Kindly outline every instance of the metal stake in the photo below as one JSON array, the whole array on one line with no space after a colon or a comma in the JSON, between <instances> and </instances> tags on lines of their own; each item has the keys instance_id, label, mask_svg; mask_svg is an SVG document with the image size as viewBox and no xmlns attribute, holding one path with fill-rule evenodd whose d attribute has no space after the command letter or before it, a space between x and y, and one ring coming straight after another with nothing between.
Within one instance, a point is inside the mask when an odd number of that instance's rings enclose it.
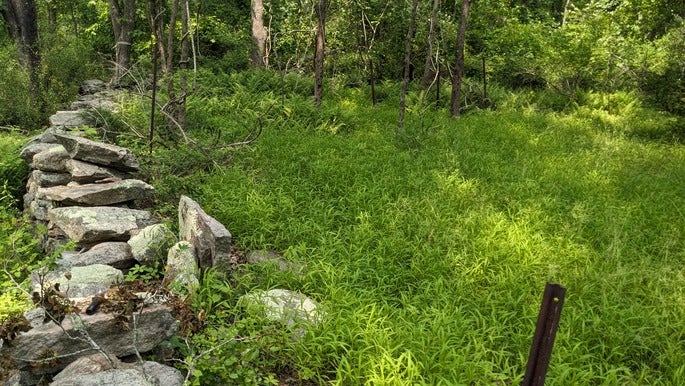
<instances>
[{"instance_id":1,"label":"metal stake","mask_svg":"<svg viewBox=\"0 0 685 386\"><path fill-rule=\"evenodd\" d=\"M563 286L553 283L547 283L545 289L539 314L536 328L528 360L526 372L524 379L520 386L543 386L550 360L556 333L558 327L565 296L566 290Z\"/></svg>"}]
</instances>

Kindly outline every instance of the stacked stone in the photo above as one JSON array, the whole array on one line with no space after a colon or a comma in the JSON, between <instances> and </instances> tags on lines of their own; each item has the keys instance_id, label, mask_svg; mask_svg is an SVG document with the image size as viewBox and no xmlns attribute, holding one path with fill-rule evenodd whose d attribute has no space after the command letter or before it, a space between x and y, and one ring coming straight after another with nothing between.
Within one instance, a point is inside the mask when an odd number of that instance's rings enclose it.
<instances>
[{"instance_id":1,"label":"stacked stone","mask_svg":"<svg viewBox=\"0 0 685 386\"><path fill-rule=\"evenodd\" d=\"M87 81L81 88L83 95L74 103L75 111L60 111L50 117L51 127L28 143L19 155L31 168L24 201L25 211L36 225L44 225L48 230L42 249L49 255L66 242L76 243L75 250L62 252L57 261L57 268L49 272L33 272L34 292L42 293L47 287L57 288L83 312L95 296L104 296L111 286L123 281L125 270L139 262L144 263L168 249L176 237L146 210L132 209L138 202L150 199L155 190L152 186L132 176L141 166L134 154L126 148L84 138L82 128L89 125L86 118L93 108L115 109L101 81ZM92 354L95 346L86 339L75 339L74 336L88 336L102 352L114 358L151 350L176 333L177 323L165 305L150 305L139 312L136 331L121 329L114 315L101 313L70 315L59 324L45 321L45 311L37 308L37 315L32 321L32 329L16 338L9 350L22 372L17 373L23 384L33 384L45 373L54 373L82 355ZM31 365L48 351L60 359L37 372ZM182 379L165 384L182 384Z\"/></svg>"},{"instance_id":2,"label":"stacked stone","mask_svg":"<svg viewBox=\"0 0 685 386\"><path fill-rule=\"evenodd\" d=\"M43 249L49 254L68 241L76 244L76 250L61 252L56 269L50 272L33 272L34 291L41 293L48 287L59 288L70 301L83 311L93 299L104 296L111 286L123 281L125 271L137 263L166 268L165 278L174 288L185 287L189 292L198 285L198 268L220 267L227 269L237 264L230 232L218 221L207 214L198 203L181 195L178 212L179 237L159 223L149 211L134 209L136 201L148 200L154 192L153 187L131 175L140 169L135 155L129 149L83 138L80 129L88 124L83 117L93 108L114 110L116 106L101 81L87 81L80 88L84 94L71 106L76 111L60 111L50 118L52 127L29 143L19 154L31 167L24 203L26 212L36 224L43 224L49 230ZM0 344L0 355L5 348L20 368L15 377L22 384L38 384L43 374L53 374L63 369L54 379L53 385L92 384L142 384L152 376L154 384L181 385L184 381L176 369L150 362L134 365L118 363L118 358L152 350L176 332L177 324L166 305L152 302L137 313L136 331L121 329L116 315L103 313L69 314L59 325L54 321L45 322L45 310L38 309L27 312L32 328L14 339L9 347ZM318 324L324 315L312 300L299 293L285 290L253 291L239 300L246 308L292 328L297 336L305 334L301 324ZM249 263L275 263L279 269L303 273L303 268L285 261L281 256L268 251L256 251L248 256ZM47 352L57 357L53 364L41 360ZM148 302L149 294L138 294ZM40 368L32 365L41 362Z\"/></svg>"}]
</instances>

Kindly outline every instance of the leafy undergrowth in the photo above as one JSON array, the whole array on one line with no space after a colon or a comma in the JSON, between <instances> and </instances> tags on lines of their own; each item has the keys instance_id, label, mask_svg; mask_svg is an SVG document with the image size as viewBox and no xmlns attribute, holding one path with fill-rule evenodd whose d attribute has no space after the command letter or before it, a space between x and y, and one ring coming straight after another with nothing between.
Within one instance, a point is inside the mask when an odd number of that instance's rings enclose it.
<instances>
[{"instance_id":1,"label":"leafy undergrowth","mask_svg":"<svg viewBox=\"0 0 685 386\"><path fill-rule=\"evenodd\" d=\"M163 134L149 157L146 143L122 133L117 140L140 150L145 176L157 189L161 214L171 216L180 194L190 195L229 229L239 250L273 249L289 260L307 267L303 274L279 271L275 267L243 266L235 273L207 272L191 304L208 328L191 333L187 340L174 342L184 359L179 367L192 371L191 382L198 384L471 385L521 383L545 282L559 282L568 290L547 380L548 385L680 384L685 382L685 303L682 299L685 280L685 150L682 145L682 120L643 108L630 94L588 95L576 105L553 111L535 101L499 90L493 101L498 110L473 110L456 121L423 106L420 94L410 94L404 135L396 135L396 84L378 85L383 102L371 108L367 90L331 86L320 110L309 100L310 80L250 72L202 77L198 93L189 99L189 134L202 143L215 145L240 141L261 122L263 133L252 146L198 150L175 143L174 134ZM319 302L326 311L326 321L297 341L274 325L244 313L236 299L254 287L268 289L277 287L301 291ZM145 107L132 102L121 117L132 127L145 128Z\"/></svg>"},{"instance_id":2,"label":"leafy undergrowth","mask_svg":"<svg viewBox=\"0 0 685 386\"><path fill-rule=\"evenodd\" d=\"M543 287L548 280L566 285L568 292L547 384L675 384L685 381L685 353L680 342L685 330L685 305L682 301L685 218L685 150L672 135L638 136L632 126L646 131L645 117L656 121L652 130L677 133L677 121L638 107L622 112L594 107L595 119L582 108L561 113L532 108L474 112L458 120L448 120L443 112L425 112L415 106L404 137L395 135L396 111L391 103L372 108L361 90L335 89L320 111L311 108L305 96L288 95L286 104L278 106L260 140L248 151L242 151L229 166L202 174L198 201L232 231L240 248L270 248L309 268L304 278L269 271L254 282L265 289L279 286L302 291L318 300L328 312L328 321L299 341L286 344L281 357L295 368L299 376L323 384L516 384L522 380ZM241 90L222 100L226 127L231 127L231 106L237 102L265 103L274 96L266 92L241 100Z\"/></svg>"}]
</instances>

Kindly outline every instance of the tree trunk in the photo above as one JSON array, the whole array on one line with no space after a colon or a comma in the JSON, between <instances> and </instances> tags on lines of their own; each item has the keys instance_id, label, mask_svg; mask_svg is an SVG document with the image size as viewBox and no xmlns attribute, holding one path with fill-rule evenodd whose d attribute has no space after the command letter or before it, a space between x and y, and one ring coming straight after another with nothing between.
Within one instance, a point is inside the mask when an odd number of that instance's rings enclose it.
<instances>
[{"instance_id":1,"label":"tree trunk","mask_svg":"<svg viewBox=\"0 0 685 386\"><path fill-rule=\"evenodd\" d=\"M460 114L461 86L463 73L464 61L464 49L466 28L470 5L469 0L462 0L462 7L458 30L456 49L456 60L452 82L451 109L451 113L452 117L458 117Z\"/></svg>"},{"instance_id":2,"label":"tree trunk","mask_svg":"<svg viewBox=\"0 0 685 386\"><path fill-rule=\"evenodd\" d=\"M266 28L265 28L263 15L264 15L263 0L252 0L251 5L252 33L253 46L250 61L253 67L260 68L264 68L268 67L266 48L266 42L268 33Z\"/></svg>"},{"instance_id":3,"label":"tree trunk","mask_svg":"<svg viewBox=\"0 0 685 386\"><path fill-rule=\"evenodd\" d=\"M186 115L187 74L184 71L189 67L190 59L190 17L188 0L174 0L170 2L168 10L164 8L165 2L158 0L148 0L150 15L150 24L155 40L155 53L154 58L158 60L163 79L166 84L167 96L168 100L161 109L166 119L168 128L170 132L178 130L181 134L187 140L184 130ZM181 37L178 41L176 26L179 19L181 23ZM168 19L164 19L163 15L168 15ZM178 59L178 66L173 62Z\"/></svg>"},{"instance_id":4,"label":"tree trunk","mask_svg":"<svg viewBox=\"0 0 685 386\"><path fill-rule=\"evenodd\" d=\"M570 3L571 5L571 0L566 0L565 2L562 16L561 27L564 27L566 23L569 9Z\"/></svg>"},{"instance_id":5,"label":"tree trunk","mask_svg":"<svg viewBox=\"0 0 685 386\"><path fill-rule=\"evenodd\" d=\"M130 69L131 63L132 39L132 33L135 27L135 21L136 7L135 0L108 0L110 14L115 40L115 60L114 71L111 83L116 85L120 83L121 79L127 74Z\"/></svg>"},{"instance_id":6,"label":"tree trunk","mask_svg":"<svg viewBox=\"0 0 685 386\"><path fill-rule=\"evenodd\" d=\"M406 39L404 63L403 79L400 97L400 104L398 126L398 133L402 134L404 130L404 118L406 107L406 94L408 85L410 80L411 62L411 49L414 33L418 4L418 0L413 0L411 14Z\"/></svg>"},{"instance_id":7,"label":"tree trunk","mask_svg":"<svg viewBox=\"0 0 685 386\"><path fill-rule=\"evenodd\" d=\"M38 108L42 109L41 96L39 78L41 57L40 55L38 26L37 19L37 9L35 0L4 0L3 16L7 24L10 35L19 43L23 55L22 62L29 72L30 89L32 96L32 103Z\"/></svg>"},{"instance_id":8,"label":"tree trunk","mask_svg":"<svg viewBox=\"0 0 685 386\"><path fill-rule=\"evenodd\" d=\"M47 29L48 27L50 33L54 33L56 30L58 14L57 7L55 3L51 1L46 4L47 16Z\"/></svg>"},{"instance_id":9,"label":"tree trunk","mask_svg":"<svg viewBox=\"0 0 685 386\"><path fill-rule=\"evenodd\" d=\"M316 7L317 21L317 31L315 45L315 50L314 73L315 78L314 93L314 102L317 107L321 105L323 93L323 81L324 63L325 57L324 53L325 47L325 28L327 9L327 0L319 0L319 1Z\"/></svg>"},{"instance_id":10,"label":"tree trunk","mask_svg":"<svg viewBox=\"0 0 685 386\"><path fill-rule=\"evenodd\" d=\"M3 6L1 10L3 19L4 19L8 34L15 41L20 42L21 37L20 22L19 18L20 16L15 9L13 0L3 0Z\"/></svg>"},{"instance_id":11,"label":"tree trunk","mask_svg":"<svg viewBox=\"0 0 685 386\"><path fill-rule=\"evenodd\" d=\"M436 75L438 72L437 68L439 65L437 58L439 54L435 48L437 19L440 6L440 0L434 0L430 20L428 39L428 46L422 79L423 88L430 86L434 80ZM434 61L434 56L435 58L435 64Z\"/></svg>"},{"instance_id":12,"label":"tree trunk","mask_svg":"<svg viewBox=\"0 0 685 386\"><path fill-rule=\"evenodd\" d=\"M189 27L190 23L189 5L188 0L184 0L182 6L181 15L182 13L181 21L182 35L180 43L180 55L179 59L180 81L180 95L176 111L176 119L180 126L185 128L186 114L187 77L187 72L190 60L190 46L189 41L190 31Z\"/></svg>"},{"instance_id":13,"label":"tree trunk","mask_svg":"<svg viewBox=\"0 0 685 386\"><path fill-rule=\"evenodd\" d=\"M165 23L164 18L165 9L159 0L148 0L149 16L149 21L151 30L154 37L154 43L158 51L159 66L164 74L168 72L166 48L165 49L164 28Z\"/></svg>"}]
</instances>

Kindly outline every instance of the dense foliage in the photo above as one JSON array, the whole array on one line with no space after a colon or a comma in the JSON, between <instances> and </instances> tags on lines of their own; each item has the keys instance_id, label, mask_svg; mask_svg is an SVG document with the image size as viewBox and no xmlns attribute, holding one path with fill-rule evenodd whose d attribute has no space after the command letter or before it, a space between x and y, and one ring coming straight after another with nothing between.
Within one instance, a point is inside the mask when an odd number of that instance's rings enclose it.
<instances>
[{"instance_id":1,"label":"dense foliage","mask_svg":"<svg viewBox=\"0 0 685 386\"><path fill-rule=\"evenodd\" d=\"M189 81L184 127L170 125L158 108L154 142L149 144L152 35L145 1L138 4L130 70L124 83L134 88L117 115L101 114L104 138L134 149L143 166L141 177L157 187L156 214L174 220L179 195L189 195L232 231L240 255L252 249L271 249L305 269L300 272L281 272L276 266L242 265L233 273L206 271L188 304L203 326L171 340L177 356L170 362L189 374L191 384L341 384L397 385L516 384L522 379L544 282L561 282L569 290L547 382L554 385L679 384L685 382L683 266L685 259L685 152L682 143L685 133L685 10L679 0L476 1L468 27L463 118L451 120L446 111L449 89L437 86L449 78L459 16L459 2L441 4L435 67L443 74L428 89L417 81L410 84L404 132L397 134L396 124L409 3L383 0L332 2L327 21L326 93L320 108L311 103L314 20L313 1L287 1L264 4L270 32L268 68L250 69L250 2L189 1L197 64L172 76ZM34 238L19 211L27 170L15 154L50 113L74 98L80 79L108 76L109 60L115 60L107 1L90 1L67 7L63 2L40 0L43 95L37 105L19 51L8 35L2 37L0 83L0 245L2 317L22 311L17 285L40 260ZM301 290L325 307L326 321L296 341L285 328L249 312L237 300L252 288ZM418 25L412 55L414 80L422 77L428 44L428 25ZM173 102L167 82L159 84L160 103ZM419 20L429 20L430 2L421 2ZM371 105L371 69L376 79L377 106ZM129 275L158 275L154 270Z\"/></svg>"}]
</instances>

